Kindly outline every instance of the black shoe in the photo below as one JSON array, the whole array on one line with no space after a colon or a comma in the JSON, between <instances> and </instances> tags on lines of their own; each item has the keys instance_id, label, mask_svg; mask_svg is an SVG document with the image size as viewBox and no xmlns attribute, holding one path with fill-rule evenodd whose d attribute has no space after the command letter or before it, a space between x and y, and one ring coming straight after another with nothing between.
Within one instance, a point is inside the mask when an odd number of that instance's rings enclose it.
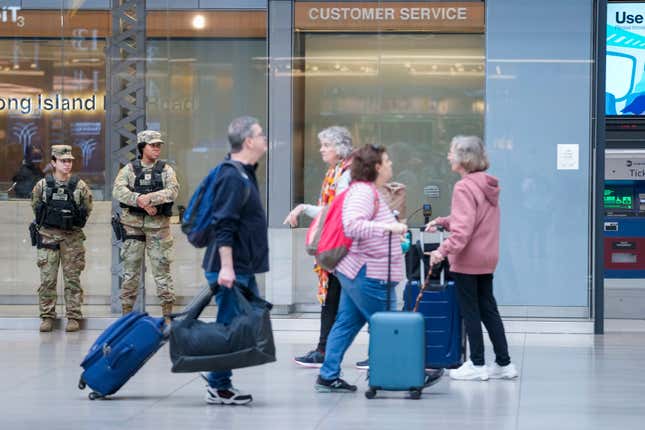
<instances>
[{"instance_id":1,"label":"black shoe","mask_svg":"<svg viewBox=\"0 0 645 430\"><path fill-rule=\"evenodd\" d=\"M348 383L342 379L338 378L332 380L328 380L321 378L323 377L318 376L317 380L314 387L316 391L321 392L353 392L357 391L357 386Z\"/></svg>"},{"instance_id":2,"label":"black shoe","mask_svg":"<svg viewBox=\"0 0 645 430\"><path fill-rule=\"evenodd\" d=\"M294 361L299 365L310 368L321 368L324 361L324 354L317 350L313 350L302 356L294 358Z\"/></svg>"},{"instance_id":3,"label":"black shoe","mask_svg":"<svg viewBox=\"0 0 645 430\"><path fill-rule=\"evenodd\" d=\"M424 382L424 387L426 388L431 386L434 385L439 382L444 373L444 369L426 369L425 374L426 374Z\"/></svg>"},{"instance_id":4,"label":"black shoe","mask_svg":"<svg viewBox=\"0 0 645 430\"><path fill-rule=\"evenodd\" d=\"M357 362L356 363L355 365L357 369L364 370L369 370L369 359L365 359L365 360Z\"/></svg>"}]
</instances>

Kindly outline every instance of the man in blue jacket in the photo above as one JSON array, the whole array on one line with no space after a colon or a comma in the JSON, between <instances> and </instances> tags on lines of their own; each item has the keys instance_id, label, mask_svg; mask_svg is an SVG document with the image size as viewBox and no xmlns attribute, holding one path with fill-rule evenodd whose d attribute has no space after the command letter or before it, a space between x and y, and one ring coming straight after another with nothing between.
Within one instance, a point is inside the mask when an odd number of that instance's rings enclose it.
<instances>
[{"instance_id":1,"label":"man in blue jacket","mask_svg":"<svg viewBox=\"0 0 645 430\"><path fill-rule=\"evenodd\" d=\"M259 296L255 274L269 271L267 220L257 182L256 174L257 164L267 150L267 140L256 118L246 116L233 119L228 128L228 138L230 145L230 153L227 158L238 164L237 167L228 163L222 166L214 185L215 189L214 214L214 236L205 253L202 266L209 284L218 284L220 288L216 296L218 308L217 322L228 324L239 312L236 298L231 289L235 281L244 285ZM210 372L203 375L208 382L206 402L210 404L246 404L252 402L252 396L233 388L231 381L232 371Z\"/></svg>"}]
</instances>

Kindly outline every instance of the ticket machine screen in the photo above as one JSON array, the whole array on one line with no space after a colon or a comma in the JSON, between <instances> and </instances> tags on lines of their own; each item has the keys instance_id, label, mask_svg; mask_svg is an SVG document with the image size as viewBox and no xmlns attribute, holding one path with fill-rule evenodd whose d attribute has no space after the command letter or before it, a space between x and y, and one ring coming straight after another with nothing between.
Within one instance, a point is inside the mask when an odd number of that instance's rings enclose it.
<instances>
[{"instance_id":1,"label":"ticket machine screen","mask_svg":"<svg viewBox=\"0 0 645 430\"><path fill-rule=\"evenodd\" d=\"M613 209L614 210L630 210L634 209L634 187L630 186L624 186L606 185L604 191L604 208L607 210Z\"/></svg>"}]
</instances>

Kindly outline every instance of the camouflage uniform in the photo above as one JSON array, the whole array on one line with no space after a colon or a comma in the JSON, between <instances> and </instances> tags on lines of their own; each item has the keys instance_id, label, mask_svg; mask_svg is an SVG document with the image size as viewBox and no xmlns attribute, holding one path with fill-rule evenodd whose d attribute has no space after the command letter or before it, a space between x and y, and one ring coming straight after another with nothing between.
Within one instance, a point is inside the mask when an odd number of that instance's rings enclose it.
<instances>
[{"instance_id":1,"label":"camouflage uniform","mask_svg":"<svg viewBox=\"0 0 645 430\"><path fill-rule=\"evenodd\" d=\"M41 318L56 319L57 283L59 265L62 265L64 284L64 295L67 319L82 320L81 306L83 301L83 291L80 284L80 275L85 266L85 250L83 242L87 238L80 227L74 227L72 231L42 226L39 231L41 238L41 243L46 246L57 245L59 249L52 249L40 246L37 250L37 265L40 269L41 284L38 290L40 314ZM77 206L86 208L88 216L92 209L92 195L90 189L83 180L79 180L73 195ZM32 208L35 214L36 208L40 201L45 201L46 179L41 179L34 187L32 193ZM64 145L54 145L53 150L56 156L56 148L67 147L71 157L71 147ZM64 185L69 181L60 181L56 179L56 186Z\"/></svg>"},{"instance_id":2,"label":"camouflage uniform","mask_svg":"<svg viewBox=\"0 0 645 430\"><path fill-rule=\"evenodd\" d=\"M123 278L120 297L122 306L132 308L136 300L145 249L147 251L161 306L174 304L175 296L173 282L170 272L170 265L172 261L173 238L170 232L169 217L162 215L151 216L144 214L133 213L127 208L122 208L121 221L128 236L145 236L145 242L134 239L125 239L121 251L121 257L123 265ZM113 190L113 198L126 205L136 207L139 194L134 191L135 174L132 166L130 162L119 171L115 180ZM162 172L162 178L164 189L148 194L151 199L151 206L157 206L164 203L173 202L177 197L179 190L179 186L174 169L166 163ZM159 133L149 131L139 132L139 139L147 139L150 144L153 139L158 139ZM142 165L144 173L151 173L154 165Z\"/></svg>"}]
</instances>

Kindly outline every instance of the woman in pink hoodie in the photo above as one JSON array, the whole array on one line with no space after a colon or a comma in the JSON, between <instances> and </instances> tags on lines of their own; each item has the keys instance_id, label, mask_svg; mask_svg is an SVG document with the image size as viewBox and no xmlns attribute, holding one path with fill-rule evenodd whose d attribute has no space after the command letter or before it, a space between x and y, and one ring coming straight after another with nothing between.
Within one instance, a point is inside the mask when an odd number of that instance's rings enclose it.
<instances>
[{"instance_id":1,"label":"woman in pink hoodie","mask_svg":"<svg viewBox=\"0 0 645 430\"><path fill-rule=\"evenodd\" d=\"M493 273L497 265L499 253L499 231L500 219L498 179L486 173L489 164L482 140L475 136L456 136L452 141L448 157L452 170L462 176L454 186L451 207L451 215L437 218L428 224L425 231L436 231L436 226L442 226L452 234L430 256L431 266L448 257L452 274L455 280L460 311L464 320L470 347L470 359L460 367L450 372L451 378L461 380L511 379L518 376L518 371L510 359L504 328L493 293ZM482 321L488 332L496 355L495 363L485 367Z\"/></svg>"}]
</instances>

